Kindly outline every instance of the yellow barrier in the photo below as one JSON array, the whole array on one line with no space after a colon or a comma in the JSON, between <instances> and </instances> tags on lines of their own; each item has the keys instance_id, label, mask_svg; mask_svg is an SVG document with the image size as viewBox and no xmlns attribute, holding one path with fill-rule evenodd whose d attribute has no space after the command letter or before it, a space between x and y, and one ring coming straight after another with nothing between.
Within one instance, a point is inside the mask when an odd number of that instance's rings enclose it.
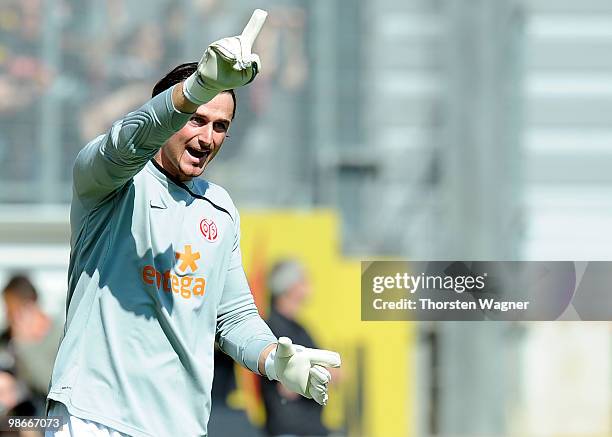
<instances>
[{"instance_id":1,"label":"yellow barrier","mask_svg":"<svg viewBox=\"0 0 612 437\"><path fill-rule=\"evenodd\" d=\"M345 428L351 437L404 437L414 435L414 390L415 374L413 354L415 343L413 324L398 322L361 322L360 317L360 261L341 258L339 224L336 214L331 211L300 212L292 211L242 212L242 245L244 265L255 294L264 286L266 272L275 261L288 257L300 260L306 267L314 290L300 317L321 347L338 350L343 356L342 381L330 390L330 402L325 411L324 421L332 428ZM250 411L252 419L260 422L257 412ZM253 400L244 402L253 410ZM260 305L268 300L259 296Z\"/></svg>"}]
</instances>

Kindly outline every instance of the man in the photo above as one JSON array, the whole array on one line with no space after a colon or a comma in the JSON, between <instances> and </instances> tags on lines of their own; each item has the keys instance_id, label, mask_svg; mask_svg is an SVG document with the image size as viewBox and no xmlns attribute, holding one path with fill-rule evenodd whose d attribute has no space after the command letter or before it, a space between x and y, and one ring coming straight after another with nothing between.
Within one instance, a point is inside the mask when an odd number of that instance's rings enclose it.
<instances>
[{"instance_id":1,"label":"man","mask_svg":"<svg viewBox=\"0 0 612 437\"><path fill-rule=\"evenodd\" d=\"M255 79L261 61L250 49L263 21L258 10L241 35L217 41L207 48L199 64L181 64L155 85L153 99L115 123L107 133L93 140L78 155L74 169L74 194L71 209L71 254L66 329L54 368L49 395L51 415L68 416L61 430L47 435L70 436L92 431L92 435L170 436L206 436L211 392L214 343L240 364L324 405L330 374L323 366L340 366L339 354L294 346L288 338L277 339L258 315L241 263L238 213L227 192L213 183L197 179L219 151L234 116L235 98L231 89L245 85Z\"/></svg>"},{"instance_id":2,"label":"man","mask_svg":"<svg viewBox=\"0 0 612 437\"><path fill-rule=\"evenodd\" d=\"M303 267L298 261L287 259L278 262L271 268L268 280L269 288L272 298L271 310L267 323L276 336L287 336L307 347L316 347L312 338L305 328L296 320L299 311L311 292L310 285ZM265 426L267 434L272 437L279 436L289 437L294 436L327 436L328 432L321 420L322 410L321 406L306 399L287 389L276 381L270 381L263 379L262 384L262 395L266 411L266 422Z\"/></svg>"}]
</instances>

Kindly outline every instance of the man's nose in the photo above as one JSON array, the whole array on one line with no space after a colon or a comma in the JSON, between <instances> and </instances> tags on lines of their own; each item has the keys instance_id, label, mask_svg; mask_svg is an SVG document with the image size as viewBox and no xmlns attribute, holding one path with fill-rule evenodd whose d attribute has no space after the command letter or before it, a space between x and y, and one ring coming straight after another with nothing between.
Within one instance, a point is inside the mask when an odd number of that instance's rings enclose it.
<instances>
[{"instance_id":1,"label":"man's nose","mask_svg":"<svg viewBox=\"0 0 612 437\"><path fill-rule=\"evenodd\" d=\"M212 145L213 133L213 124L211 123L207 123L207 124L203 126L200 128L200 132L198 134L198 140L200 144L200 146L208 146Z\"/></svg>"}]
</instances>

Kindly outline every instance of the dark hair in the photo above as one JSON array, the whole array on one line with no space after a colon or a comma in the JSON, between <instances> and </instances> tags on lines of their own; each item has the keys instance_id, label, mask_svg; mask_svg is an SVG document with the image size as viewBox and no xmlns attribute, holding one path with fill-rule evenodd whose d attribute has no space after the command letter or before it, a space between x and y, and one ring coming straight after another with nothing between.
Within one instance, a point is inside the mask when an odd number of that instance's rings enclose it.
<instances>
[{"instance_id":1,"label":"dark hair","mask_svg":"<svg viewBox=\"0 0 612 437\"><path fill-rule=\"evenodd\" d=\"M152 97L155 96L176 84L183 81L193 74L197 69L198 63L194 62L180 64L159 80L154 87L152 93ZM234 105L231 118L234 119L236 111L236 105L237 105L235 93L233 89L222 91L231 94Z\"/></svg>"},{"instance_id":2,"label":"dark hair","mask_svg":"<svg viewBox=\"0 0 612 437\"><path fill-rule=\"evenodd\" d=\"M38 298L37 292L31 281L24 275L13 275L5 286L3 291L3 295L11 294L23 300L27 300L35 302Z\"/></svg>"}]
</instances>

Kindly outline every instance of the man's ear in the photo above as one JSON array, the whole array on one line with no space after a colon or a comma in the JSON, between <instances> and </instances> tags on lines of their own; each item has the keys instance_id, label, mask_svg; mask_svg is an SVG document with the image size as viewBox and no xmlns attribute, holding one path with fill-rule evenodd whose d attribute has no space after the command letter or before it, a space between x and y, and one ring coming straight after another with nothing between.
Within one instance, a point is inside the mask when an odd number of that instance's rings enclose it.
<instances>
[{"instance_id":1,"label":"man's ear","mask_svg":"<svg viewBox=\"0 0 612 437\"><path fill-rule=\"evenodd\" d=\"M166 145L166 143L164 143L156 153L153 158L155 161L161 164L161 158L162 150Z\"/></svg>"}]
</instances>

